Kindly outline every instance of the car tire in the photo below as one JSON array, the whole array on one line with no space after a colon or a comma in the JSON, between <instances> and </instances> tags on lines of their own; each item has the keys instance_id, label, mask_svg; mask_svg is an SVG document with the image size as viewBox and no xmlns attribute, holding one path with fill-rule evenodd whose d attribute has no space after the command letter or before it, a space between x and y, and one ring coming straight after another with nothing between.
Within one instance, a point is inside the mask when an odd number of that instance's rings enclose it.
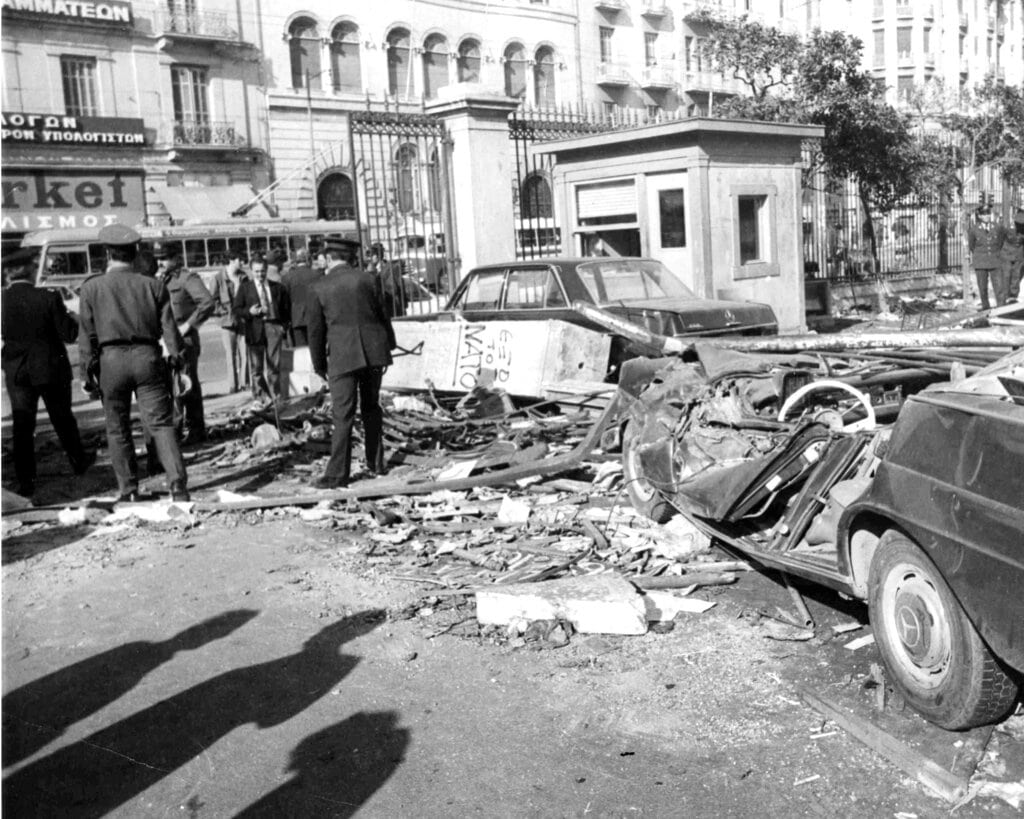
<instances>
[{"instance_id":1,"label":"car tire","mask_svg":"<svg viewBox=\"0 0 1024 819\"><path fill-rule=\"evenodd\" d=\"M876 641L892 682L913 709L933 723L949 730L962 730L993 722L1006 715L1018 696L1018 686L988 649L941 575L925 554L904 534L890 529L882 538L872 559L869 576L869 613Z\"/></svg>"},{"instance_id":2,"label":"car tire","mask_svg":"<svg viewBox=\"0 0 1024 819\"><path fill-rule=\"evenodd\" d=\"M623 477L627 493L634 509L657 523L664 523L676 514L676 510L668 503L657 489L645 476L639 456L639 448L642 443L642 427L631 422L626 425L622 438L622 461Z\"/></svg>"}]
</instances>

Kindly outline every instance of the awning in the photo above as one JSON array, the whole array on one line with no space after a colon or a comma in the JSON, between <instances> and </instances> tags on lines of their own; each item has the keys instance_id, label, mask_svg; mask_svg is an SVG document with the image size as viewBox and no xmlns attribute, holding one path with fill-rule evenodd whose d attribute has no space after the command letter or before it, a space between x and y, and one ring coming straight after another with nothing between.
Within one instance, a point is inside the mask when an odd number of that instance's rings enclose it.
<instances>
[{"instance_id":1,"label":"awning","mask_svg":"<svg viewBox=\"0 0 1024 819\"><path fill-rule=\"evenodd\" d=\"M222 186L152 186L151 190L160 200L174 224L196 224L228 221L239 219L231 214L255 198L256 193L250 185L240 184ZM272 215L263 203L258 203L245 214L249 218L264 218Z\"/></svg>"}]
</instances>

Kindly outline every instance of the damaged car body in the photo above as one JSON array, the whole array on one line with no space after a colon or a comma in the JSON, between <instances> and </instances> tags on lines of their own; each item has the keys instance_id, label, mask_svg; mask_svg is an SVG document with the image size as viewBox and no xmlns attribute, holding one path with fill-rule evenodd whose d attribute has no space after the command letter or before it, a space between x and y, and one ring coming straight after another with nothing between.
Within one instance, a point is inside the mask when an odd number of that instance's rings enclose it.
<instances>
[{"instance_id":1,"label":"damaged car body","mask_svg":"<svg viewBox=\"0 0 1024 819\"><path fill-rule=\"evenodd\" d=\"M878 350L844 353L750 354L699 343L689 358L627 361L618 386L628 406L622 437L623 472L629 497L637 510L660 522L680 512L715 539L759 563L866 601L876 641L892 682L916 711L943 728L964 729L1001 719L1018 699L1024 660L1024 456L1024 351L939 351Z\"/></svg>"}]
</instances>

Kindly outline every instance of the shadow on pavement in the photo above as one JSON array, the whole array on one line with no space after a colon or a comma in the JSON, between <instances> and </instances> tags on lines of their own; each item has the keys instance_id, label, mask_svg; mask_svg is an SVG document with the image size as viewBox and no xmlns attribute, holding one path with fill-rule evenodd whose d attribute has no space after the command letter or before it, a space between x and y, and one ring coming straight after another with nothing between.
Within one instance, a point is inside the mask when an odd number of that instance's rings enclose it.
<instances>
[{"instance_id":1,"label":"shadow on pavement","mask_svg":"<svg viewBox=\"0 0 1024 819\"><path fill-rule=\"evenodd\" d=\"M289 770L295 772L293 778L238 814L236 819L260 819L264 817L351 817L384 784L401 763L410 738L409 730L398 726L395 711L366 713L360 712L303 740L292 753Z\"/></svg>"},{"instance_id":2,"label":"shadow on pavement","mask_svg":"<svg viewBox=\"0 0 1024 819\"><path fill-rule=\"evenodd\" d=\"M65 732L67 728L115 701L132 689L148 674L180 652L197 649L206 644L226 637L259 614L256 610L243 609L226 612L197 624L163 641L134 641L95 655L26 684L4 695L2 703L3 720L2 753L4 769L23 760Z\"/></svg>"},{"instance_id":3,"label":"shadow on pavement","mask_svg":"<svg viewBox=\"0 0 1024 819\"><path fill-rule=\"evenodd\" d=\"M34 530L21 534L14 533L3 538L2 549L0 549L0 562L5 565L32 558L48 551L61 548L88 536L94 527L86 525L75 525L60 527L49 527L43 530Z\"/></svg>"},{"instance_id":4,"label":"shadow on pavement","mask_svg":"<svg viewBox=\"0 0 1024 819\"><path fill-rule=\"evenodd\" d=\"M260 728L271 728L292 719L325 695L355 667L360 658L339 652L344 643L370 631L385 618L383 610L369 610L341 619L308 638L298 651L269 661L227 671L172 696L30 764L7 777L3 784L4 810L13 816L66 816L99 817L128 802L193 759L208 753L212 745L237 728L251 723Z\"/></svg>"}]
</instances>

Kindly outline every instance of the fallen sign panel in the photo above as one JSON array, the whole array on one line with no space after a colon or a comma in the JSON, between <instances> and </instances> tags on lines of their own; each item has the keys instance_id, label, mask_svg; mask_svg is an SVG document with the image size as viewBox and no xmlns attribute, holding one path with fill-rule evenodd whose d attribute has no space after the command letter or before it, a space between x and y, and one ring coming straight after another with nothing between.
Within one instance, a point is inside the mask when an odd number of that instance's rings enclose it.
<instances>
[{"instance_id":1,"label":"fallen sign panel","mask_svg":"<svg viewBox=\"0 0 1024 819\"><path fill-rule=\"evenodd\" d=\"M545 383L592 383L602 381L608 369L611 339L607 334L562 321L499 321L474 323L457 320L440 321L395 321L394 326L399 348L383 379L383 387L392 390L423 390L429 381L437 390L467 392L480 385L499 388L514 396L543 396ZM485 370L493 374L493 379L481 378Z\"/></svg>"}]
</instances>

